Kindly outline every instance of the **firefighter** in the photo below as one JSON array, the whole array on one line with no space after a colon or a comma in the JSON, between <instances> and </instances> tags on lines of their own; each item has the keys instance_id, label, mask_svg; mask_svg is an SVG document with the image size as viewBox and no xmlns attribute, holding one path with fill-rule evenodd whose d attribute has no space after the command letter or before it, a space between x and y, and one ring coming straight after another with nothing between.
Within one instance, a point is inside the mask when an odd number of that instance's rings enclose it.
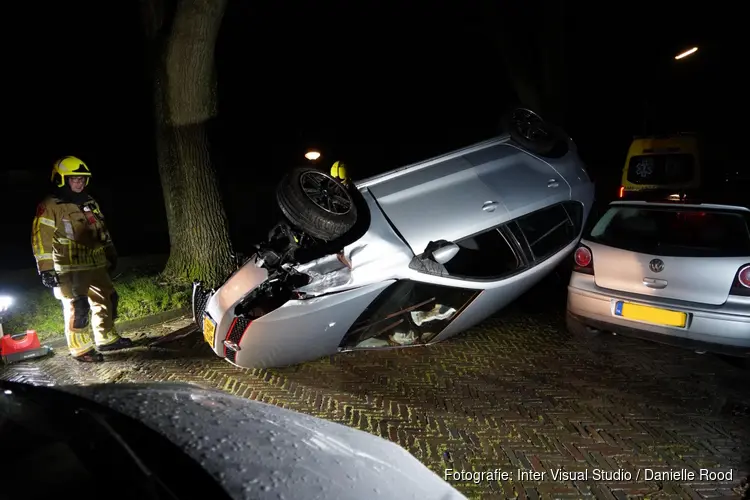
<instances>
[{"instance_id":1,"label":"firefighter","mask_svg":"<svg viewBox=\"0 0 750 500\"><path fill-rule=\"evenodd\" d=\"M330 175L341 183L348 188L350 183L347 172L346 165L340 161L336 161L332 166L330 170Z\"/></svg>"},{"instance_id":2,"label":"firefighter","mask_svg":"<svg viewBox=\"0 0 750 500\"><path fill-rule=\"evenodd\" d=\"M69 350L74 359L87 362L104 361L101 353L132 347L132 340L119 337L113 324L117 314L117 294L110 277L117 264L117 254L98 203L86 191L91 175L89 167L77 157L68 156L59 160L53 165L52 176L55 191L38 205L33 223L32 244L39 274L44 285L54 289L63 306L66 338ZM90 320L93 340L88 328Z\"/></svg>"}]
</instances>

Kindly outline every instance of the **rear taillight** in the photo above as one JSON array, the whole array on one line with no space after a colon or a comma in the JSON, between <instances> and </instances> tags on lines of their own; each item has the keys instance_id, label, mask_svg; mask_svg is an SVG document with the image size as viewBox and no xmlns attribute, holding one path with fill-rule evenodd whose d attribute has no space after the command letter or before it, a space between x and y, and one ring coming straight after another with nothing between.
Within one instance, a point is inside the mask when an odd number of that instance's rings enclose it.
<instances>
[{"instance_id":1,"label":"rear taillight","mask_svg":"<svg viewBox=\"0 0 750 500\"><path fill-rule=\"evenodd\" d=\"M750 296L750 264L746 264L741 267L738 271L735 277L732 287L730 291L730 295Z\"/></svg>"},{"instance_id":2,"label":"rear taillight","mask_svg":"<svg viewBox=\"0 0 750 500\"><path fill-rule=\"evenodd\" d=\"M590 249L584 245L580 245L574 252L574 259L575 263L574 270L576 272L592 275L594 274L593 261L593 257Z\"/></svg>"},{"instance_id":3,"label":"rear taillight","mask_svg":"<svg viewBox=\"0 0 750 500\"><path fill-rule=\"evenodd\" d=\"M623 198L624 194L624 186L619 187L618 198Z\"/></svg>"}]
</instances>

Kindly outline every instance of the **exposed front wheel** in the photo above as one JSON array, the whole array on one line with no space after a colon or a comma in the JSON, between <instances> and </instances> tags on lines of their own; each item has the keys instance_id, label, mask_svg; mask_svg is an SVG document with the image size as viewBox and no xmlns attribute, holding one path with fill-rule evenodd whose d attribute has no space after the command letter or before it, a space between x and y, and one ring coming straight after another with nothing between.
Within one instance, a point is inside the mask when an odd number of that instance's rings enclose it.
<instances>
[{"instance_id":1,"label":"exposed front wheel","mask_svg":"<svg viewBox=\"0 0 750 500\"><path fill-rule=\"evenodd\" d=\"M350 230L357 221L357 209L351 194L345 186L330 176L314 168L297 168L285 176L277 187L277 202L283 214L293 226L315 238L326 241L330 241L340 237Z\"/></svg>"},{"instance_id":2,"label":"exposed front wheel","mask_svg":"<svg viewBox=\"0 0 750 500\"><path fill-rule=\"evenodd\" d=\"M509 133L512 139L524 148L533 153L543 156L553 155L565 141L560 129L551 123L546 121L534 112L525 108L516 108L502 119L503 129Z\"/></svg>"}]
</instances>

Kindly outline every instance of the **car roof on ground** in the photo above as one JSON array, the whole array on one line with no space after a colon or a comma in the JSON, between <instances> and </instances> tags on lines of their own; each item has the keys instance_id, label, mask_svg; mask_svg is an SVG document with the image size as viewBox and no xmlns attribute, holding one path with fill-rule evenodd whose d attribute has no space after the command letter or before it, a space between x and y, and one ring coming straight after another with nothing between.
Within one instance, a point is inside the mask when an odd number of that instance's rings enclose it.
<instances>
[{"instance_id":1,"label":"car roof on ground","mask_svg":"<svg viewBox=\"0 0 750 500\"><path fill-rule=\"evenodd\" d=\"M750 208L742 206L726 204L706 203L707 204L697 203L667 202L655 202L639 200L624 200L620 201L612 201L609 206L635 205L637 206L670 207L696 208L711 209L729 209L750 212Z\"/></svg>"}]
</instances>

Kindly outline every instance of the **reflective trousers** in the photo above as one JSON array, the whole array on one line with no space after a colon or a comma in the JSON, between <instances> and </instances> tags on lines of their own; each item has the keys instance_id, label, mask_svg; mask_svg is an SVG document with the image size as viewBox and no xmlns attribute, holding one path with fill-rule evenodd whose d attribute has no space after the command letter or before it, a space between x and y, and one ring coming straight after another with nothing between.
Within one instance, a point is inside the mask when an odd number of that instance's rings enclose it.
<instances>
[{"instance_id":1,"label":"reflective trousers","mask_svg":"<svg viewBox=\"0 0 750 500\"><path fill-rule=\"evenodd\" d=\"M80 356L92 350L97 346L105 346L118 340L119 336L116 332L114 324L117 304L117 295L112 282L105 268L68 272L59 274L60 286L55 295L62 301L64 315L66 340L71 356Z\"/></svg>"}]
</instances>

